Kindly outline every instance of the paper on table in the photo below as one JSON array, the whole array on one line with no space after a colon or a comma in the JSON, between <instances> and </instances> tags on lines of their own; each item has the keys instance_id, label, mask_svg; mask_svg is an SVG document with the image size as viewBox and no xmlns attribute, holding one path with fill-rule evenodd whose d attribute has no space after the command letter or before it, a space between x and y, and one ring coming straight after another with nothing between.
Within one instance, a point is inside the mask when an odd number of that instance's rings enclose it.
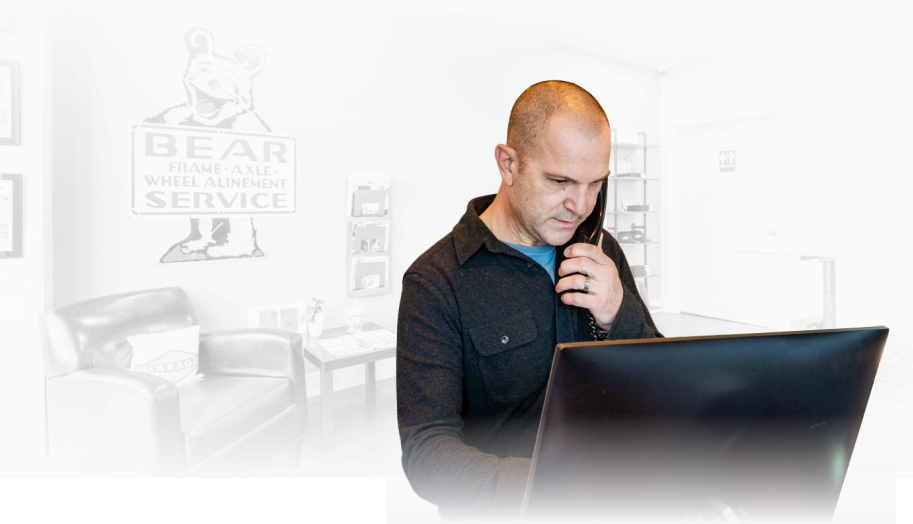
<instances>
[{"instance_id":1,"label":"paper on table","mask_svg":"<svg viewBox=\"0 0 913 524\"><path fill-rule=\"evenodd\" d=\"M374 350L385 349L395 347L396 343L396 335L388 330L384 329L365 331L361 333L352 335L346 335L342 337L343 339L363 347L369 347Z\"/></svg>"},{"instance_id":2,"label":"paper on table","mask_svg":"<svg viewBox=\"0 0 913 524\"><path fill-rule=\"evenodd\" d=\"M318 343L325 349L332 354L337 357L395 347L396 341L395 334L385 329L378 329L357 334L344 336L336 338L319 340Z\"/></svg>"}]
</instances>

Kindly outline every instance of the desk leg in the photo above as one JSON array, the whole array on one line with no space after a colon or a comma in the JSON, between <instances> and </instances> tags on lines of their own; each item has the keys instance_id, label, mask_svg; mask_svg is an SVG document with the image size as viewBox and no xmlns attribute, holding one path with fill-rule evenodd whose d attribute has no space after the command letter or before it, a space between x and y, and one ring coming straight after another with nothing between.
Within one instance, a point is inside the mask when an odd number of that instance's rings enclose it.
<instances>
[{"instance_id":1,"label":"desk leg","mask_svg":"<svg viewBox=\"0 0 913 524\"><path fill-rule=\"evenodd\" d=\"M375 362L369 362L365 364L365 387L366 395L373 396L376 390L375 369Z\"/></svg>"},{"instance_id":2,"label":"desk leg","mask_svg":"<svg viewBox=\"0 0 913 524\"><path fill-rule=\"evenodd\" d=\"M823 282L823 329L832 329L836 327L836 260L832 259L822 258Z\"/></svg>"},{"instance_id":3,"label":"desk leg","mask_svg":"<svg viewBox=\"0 0 913 524\"><path fill-rule=\"evenodd\" d=\"M321 448L328 451L332 432L332 406L333 384L333 370L321 371Z\"/></svg>"}]
</instances>

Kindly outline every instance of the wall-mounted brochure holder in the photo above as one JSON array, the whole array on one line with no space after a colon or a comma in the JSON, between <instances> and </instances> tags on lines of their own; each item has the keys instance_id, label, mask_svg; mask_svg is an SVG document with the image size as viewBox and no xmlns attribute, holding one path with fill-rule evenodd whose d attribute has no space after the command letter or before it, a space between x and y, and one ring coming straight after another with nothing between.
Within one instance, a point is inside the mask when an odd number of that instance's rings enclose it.
<instances>
[{"instance_id":1,"label":"wall-mounted brochure holder","mask_svg":"<svg viewBox=\"0 0 913 524\"><path fill-rule=\"evenodd\" d=\"M391 293L390 272L390 240L391 236L390 207L390 179L388 175L365 174L350 174L347 183L346 204L347 296L351 298Z\"/></svg>"},{"instance_id":2,"label":"wall-mounted brochure holder","mask_svg":"<svg viewBox=\"0 0 913 524\"><path fill-rule=\"evenodd\" d=\"M357 255L381 253L389 251L390 225L389 221L353 221L348 223L349 227L349 234L348 241L349 249L348 254L353 255Z\"/></svg>"}]
</instances>

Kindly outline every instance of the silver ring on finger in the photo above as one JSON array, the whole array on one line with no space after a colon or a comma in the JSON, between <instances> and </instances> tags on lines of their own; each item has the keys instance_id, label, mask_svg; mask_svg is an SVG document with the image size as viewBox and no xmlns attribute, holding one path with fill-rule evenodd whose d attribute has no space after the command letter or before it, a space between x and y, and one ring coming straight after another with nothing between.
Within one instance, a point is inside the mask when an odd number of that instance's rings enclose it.
<instances>
[{"instance_id":1,"label":"silver ring on finger","mask_svg":"<svg viewBox=\"0 0 913 524\"><path fill-rule=\"evenodd\" d=\"M590 280L588 276L586 277L585 278L585 282L583 292L589 294L590 290Z\"/></svg>"}]
</instances>

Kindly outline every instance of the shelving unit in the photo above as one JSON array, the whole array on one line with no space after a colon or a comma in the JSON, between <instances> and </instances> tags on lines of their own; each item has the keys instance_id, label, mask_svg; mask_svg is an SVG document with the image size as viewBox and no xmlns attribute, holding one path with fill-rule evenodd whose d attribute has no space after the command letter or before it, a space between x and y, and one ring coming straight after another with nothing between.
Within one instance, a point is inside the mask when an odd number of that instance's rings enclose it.
<instances>
[{"instance_id":1,"label":"shelving unit","mask_svg":"<svg viewBox=\"0 0 913 524\"><path fill-rule=\"evenodd\" d=\"M647 150L659 147L648 144L646 132L637 134L643 140L639 143L617 143L613 130L613 148L612 153L613 163L610 189L613 193L614 208L607 213L605 227L617 240L622 232L641 232L644 241L618 242L625 248L629 246L641 246L633 249L642 249L643 266L649 267L649 260L658 258L655 252L651 258L649 246L660 245L660 239L648 237L648 217L661 215L661 211L652 207L648 210L632 211L622 208L621 194L625 185L637 183L642 184L642 199L637 205L648 205L651 184L656 192L655 183L660 182L660 177L647 177ZM642 158L637 176L623 176L631 173L619 173L619 157L621 151L641 152ZM660 277L660 273L651 271L650 275L634 277L641 295L651 311L661 309L650 304L649 292L651 280ZM629 216L641 217L641 224L631 224L630 229L622 229L618 220ZM632 253L626 256L631 259Z\"/></svg>"}]
</instances>

